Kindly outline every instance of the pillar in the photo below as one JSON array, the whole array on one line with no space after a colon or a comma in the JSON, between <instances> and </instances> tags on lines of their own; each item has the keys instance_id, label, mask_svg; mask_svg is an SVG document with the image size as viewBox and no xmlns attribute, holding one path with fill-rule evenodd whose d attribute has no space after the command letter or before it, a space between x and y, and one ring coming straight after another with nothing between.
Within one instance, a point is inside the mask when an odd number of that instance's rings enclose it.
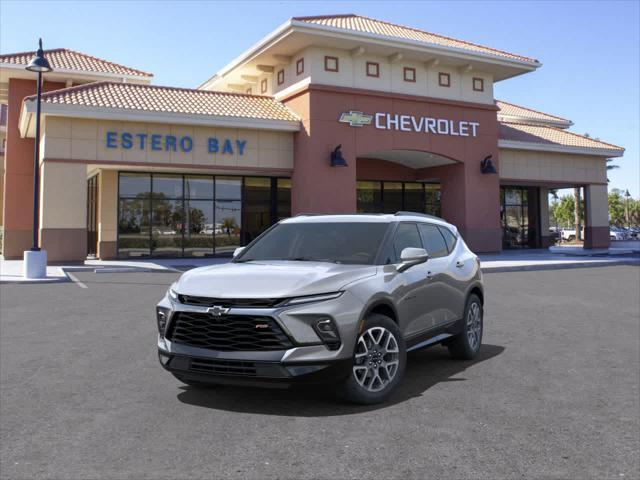
<instances>
[{"instance_id":1,"label":"pillar","mask_svg":"<svg viewBox=\"0 0 640 480\"><path fill-rule=\"evenodd\" d=\"M99 175L98 186L98 258L103 260L117 258L117 251L118 193L118 172L114 170L102 170Z\"/></svg>"},{"instance_id":2,"label":"pillar","mask_svg":"<svg viewBox=\"0 0 640 480\"><path fill-rule=\"evenodd\" d=\"M549 218L549 188L540 187L539 190L539 213L540 235L541 248L547 248L553 245L554 241L550 231Z\"/></svg>"},{"instance_id":3,"label":"pillar","mask_svg":"<svg viewBox=\"0 0 640 480\"><path fill-rule=\"evenodd\" d=\"M608 202L608 196L607 185L601 185L588 185L584 188L585 196L585 233L584 248L609 248L610 244L609 227Z\"/></svg>"},{"instance_id":4,"label":"pillar","mask_svg":"<svg viewBox=\"0 0 640 480\"><path fill-rule=\"evenodd\" d=\"M85 261L87 254L86 213L87 203L86 165L81 163L59 163L44 161L41 166L41 188L40 203L41 215L40 232L42 248L47 251L49 262L56 262Z\"/></svg>"}]
</instances>

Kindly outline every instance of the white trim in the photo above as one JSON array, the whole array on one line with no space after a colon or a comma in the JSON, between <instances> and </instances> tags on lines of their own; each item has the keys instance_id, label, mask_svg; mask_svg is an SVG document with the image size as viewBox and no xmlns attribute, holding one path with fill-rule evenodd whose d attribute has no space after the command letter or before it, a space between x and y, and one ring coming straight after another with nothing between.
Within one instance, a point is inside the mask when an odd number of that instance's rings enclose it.
<instances>
[{"instance_id":1,"label":"white trim","mask_svg":"<svg viewBox=\"0 0 640 480\"><path fill-rule=\"evenodd\" d=\"M507 123L530 124L545 126L550 126L557 127L563 129L569 128L575 124L569 120L554 120L536 119L531 117L503 114L498 111L497 116L498 116L498 120Z\"/></svg>"},{"instance_id":2,"label":"white trim","mask_svg":"<svg viewBox=\"0 0 640 480\"><path fill-rule=\"evenodd\" d=\"M56 74L60 74L62 76L67 75L104 78L114 79L142 80L150 83L153 78L153 73L149 76L142 75L122 74L107 72L103 72L87 70L60 69L58 68L47 74L47 78L55 78ZM1 68L13 69L22 71L26 71L26 65L10 63L0 63Z\"/></svg>"},{"instance_id":3,"label":"white trim","mask_svg":"<svg viewBox=\"0 0 640 480\"><path fill-rule=\"evenodd\" d=\"M300 121L295 121L260 119L254 118L188 114L157 112L150 112L137 110L100 107L91 107L75 105L56 104L42 103L42 112L45 115L106 120L188 125L270 130L294 132L300 130ZM21 136L26 137L36 107L34 100L24 101L19 123Z\"/></svg>"},{"instance_id":4,"label":"white trim","mask_svg":"<svg viewBox=\"0 0 640 480\"><path fill-rule=\"evenodd\" d=\"M556 144L545 144L529 142L524 142L505 140L498 140L498 148L537 151L587 155L603 157L620 157L624 155L624 150L584 147L567 146Z\"/></svg>"}]
</instances>

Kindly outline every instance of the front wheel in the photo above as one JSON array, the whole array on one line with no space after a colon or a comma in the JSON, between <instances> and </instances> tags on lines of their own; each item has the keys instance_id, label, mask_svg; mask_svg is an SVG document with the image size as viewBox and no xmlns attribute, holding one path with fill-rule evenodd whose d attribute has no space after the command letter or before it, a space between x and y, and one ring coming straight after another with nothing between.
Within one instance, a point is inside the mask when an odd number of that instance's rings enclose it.
<instances>
[{"instance_id":1,"label":"front wheel","mask_svg":"<svg viewBox=\"0 0 640 480\"><path fill-rule=\"evenodd\" d=\"M352 362L352 370L349 375L340 386L339 392L344 399L354 403L369 405L382 402L390 396L400 383L404 373L406 362L406 350L404 340L396 323L388 317L380 314L372 314L365 321L364 327L357 340Z\"/></svg>"},{"instance_id":2,"label":"front wheel","mask_svg":"<svg viewBox=\"0 0 640 480\"><path fill-rule=\"evenodd\" d=\"M451 355L455 358L470 360L476 356L480 349L483 331L483 307L482 303L477 295L472 294L468 299L466 304L462 331L450 340L447 346Z\"/></svg>"}]
</instances>

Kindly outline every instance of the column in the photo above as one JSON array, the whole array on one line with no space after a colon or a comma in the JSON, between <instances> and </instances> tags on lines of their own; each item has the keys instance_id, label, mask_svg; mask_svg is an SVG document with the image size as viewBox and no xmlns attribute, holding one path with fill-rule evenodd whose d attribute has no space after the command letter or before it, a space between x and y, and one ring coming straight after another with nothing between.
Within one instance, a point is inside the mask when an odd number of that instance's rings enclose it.
<instances>
[{"instance_id":1,"label":"column","mask_svg":"<svg viewBox=\"0 0 640 480\"><path fill-rule=\"evenodd\" d=\"M40 235L42 247L47 251L49 261L54 262L85 261L87 254L86 211L87 203L86 165L77 163L57 163L45 161L41 166L41 185L40 206L41 212Z\"/></svg>"},{"instance_id":2,"label":"column","mask_svg":"<svg viewBox=\"0 0 640 480\"><path fill-rule=\"evenodd\" d=\"M541 248L546 248L554 244L553 238L549 229L550 228L549 221L549 188L540 187L539 190L539 213L540 235Z\"/></svg>"},{"instance_id":3,"label":"column","mask_svg":"<svg viewBox=\"0 0 640 480\"><path fill-rule=\"evenodd\" d=\"M117 245L118 185L118 172L114 170L102 170L99 175L98 185L98 258L103 260L117 258Z\"/></svg>"},{"instance_id":4,"label":"column","mask_svg":"<svg viewBox=\"0 0 640 480\"><path fill-rule=\"evenodd\" d=\"M608 202L608 196L607 185L588 185L584 188L585 196L585 233L584 248L608 248L610 244L609 227Z\"/></svg>"}]
</instances>

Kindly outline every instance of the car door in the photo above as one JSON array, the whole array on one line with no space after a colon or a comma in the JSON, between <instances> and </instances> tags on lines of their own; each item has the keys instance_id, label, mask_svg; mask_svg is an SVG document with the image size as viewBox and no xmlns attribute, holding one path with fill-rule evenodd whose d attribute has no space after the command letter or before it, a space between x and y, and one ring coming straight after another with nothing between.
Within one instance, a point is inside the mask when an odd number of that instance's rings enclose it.
<instances>
[{"instance_id":1,"label":"car door","mask_svg":"<svg viewBox=\"0 0 640 480\"><path fill-rule=\"evenodd\" d=\"M394 295L404 335L408 337L427 329L433 322L429 306L425 305L424 298L431 295L427 291L431 285L427 278L427 262L415 265L405 271L397 273L398 279L398 285L394 291ZM394 258L394 263L399 263L402 250L409 247L424 248L416 223L402 222L397 227L392 245L392 254Z\"/></svg>"},{"instance_id":2,"label":"car door","mask_svg":"<svg viewBox=\"0 0 640 480\"><path fill-rule=\"evenodd\" d=\"M436 327L448 323L449 319L448 305L450 301L451 292L449 291L451 280L448 270L450 262L449 251L445 239L436 225L428 223L419 223L418 225L423 243L429 255L429 259L426 263L427 269L426 275L427 287L423 290L427 293L421 300L423 309L430 312L429 319L429 327Z\"/></svg>"}]
</instances>

